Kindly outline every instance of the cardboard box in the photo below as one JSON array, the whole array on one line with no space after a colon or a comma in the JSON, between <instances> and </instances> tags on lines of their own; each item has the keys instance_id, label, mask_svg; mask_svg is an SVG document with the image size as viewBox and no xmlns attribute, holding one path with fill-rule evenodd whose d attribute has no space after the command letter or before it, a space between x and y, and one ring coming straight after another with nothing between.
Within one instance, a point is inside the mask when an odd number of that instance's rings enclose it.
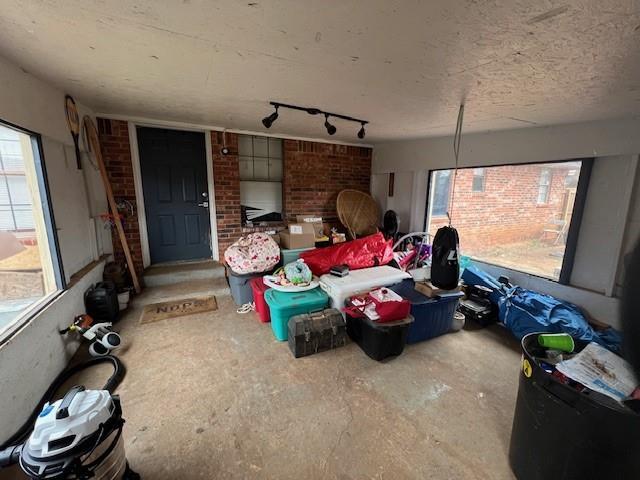
<instances>
[{"instance_id":1,"label":"cardboard box","mask_svg":"<svg viewBox=\"0 0 640 480\"><path fill-rule=\"evenodd\" d=\"M308 223L294 223L289 225L288 229L280 232L280 244L282 248L289 249L310 248L315 246L316 237L315 235L315 231L312 225Z\"/></svg>"},{"instance_id":2,"label":"cardboard box","mask_svg":"<svg viewBox=\"0 0 640 480\"><path fill-rule=\"evenodd\" d=\"M327 238L324 232L324 227L322 217L318 217L301 215L297 215L296 220L298 224L308 224L313 226L316 240L326 240Z\"/></svg>"},{"instance_id":3,"label":"cardboard box","mask_svg":"<svg viewBox=\"0 0 640 480\"><path fill-rule=\"evenodd\" d=\"M272 233L274 234L269 234L272 239L279 245L280 245L280 235L277 233Z\"/></svg>"},{"instance_id":4,"label":"cardboard box","mask_svg":"<svg viewBox=\"0 0 640 480\"><path fill-rule=\"evenodd\" d=\"M424 282L415 282L415 290L426 296L430 298L439 297L437 296L460 292L461 289L460 286L452 290L446 290L435 287L430 281Z\"/></svg>"}]
</instances>

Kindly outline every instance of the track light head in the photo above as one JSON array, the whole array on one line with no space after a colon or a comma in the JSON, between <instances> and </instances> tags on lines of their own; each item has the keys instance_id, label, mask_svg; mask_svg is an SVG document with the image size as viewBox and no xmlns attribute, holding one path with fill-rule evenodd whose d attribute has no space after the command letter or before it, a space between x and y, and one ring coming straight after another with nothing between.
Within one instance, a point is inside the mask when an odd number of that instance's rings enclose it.
<instances>
[{"instance_id":1,"label":"track light head","mask_svg":"<svg viewBox=\"0 0 640 480\"><path fill-rule=\"evenodd\" d=\"M362 125L360 130L358 131L357 135L359 139L363 139L364 138L366 133L365 130L365 123L363 122L360 124Z\"/></svg>"},{"instance_id":2,"label":"track light head","mask_svg":"<svg viewBox=\"0 0 640 480\"><path fill-rule=\"evenodd\" d=\"M265 128L270 128L275 121L277 120L278 116L278 105L275 105L275 111L270 115L262 119L262 124L263 124Z\"/></svg>"},{"instance_id":3,"label":"track light head","mask_svg":"<svg viewBox=\"0 0 640 480\"><path fill-rule=\"evenodd\" d=\"M329 135L333 135L336 133L337 129L334 125L330 124L328 119L329 117L329 115L325 115L325 121L324 125Z\"/></svg>"}]
</instances>

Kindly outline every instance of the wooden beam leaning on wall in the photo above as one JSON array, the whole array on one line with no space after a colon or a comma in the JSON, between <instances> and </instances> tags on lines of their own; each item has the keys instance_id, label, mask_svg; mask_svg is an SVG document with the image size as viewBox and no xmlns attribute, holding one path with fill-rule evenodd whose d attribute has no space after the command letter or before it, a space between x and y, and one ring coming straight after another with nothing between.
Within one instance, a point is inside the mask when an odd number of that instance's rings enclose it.
<instances>
[{"instance_id":1,"label":"wooden beam leaning on wall","mask_svg":"<svg viewBox=\"0 0 640 480\"><path fill-rule=\"evenodd\" d=\"M98 134L95 124L89 116L84 116L83 121L83 128L88 144L90 151L94 153L100 172L106 192L108 202L128 266L136 293L140 293L141 289L138 277L133 262L130 251L119 214L102 156Z\"/></svg>"}]
</instances>

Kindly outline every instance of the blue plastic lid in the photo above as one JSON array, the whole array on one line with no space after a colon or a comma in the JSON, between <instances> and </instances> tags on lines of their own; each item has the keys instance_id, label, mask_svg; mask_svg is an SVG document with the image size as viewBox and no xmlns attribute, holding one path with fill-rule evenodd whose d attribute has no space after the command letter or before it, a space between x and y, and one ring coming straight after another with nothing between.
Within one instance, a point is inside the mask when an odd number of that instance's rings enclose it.
<instances>
[{"instance_id":1,"label":"blue plastic lid","mask_svg":"<svg viewBox=\"0 0 640 480\"><path fill-rule=\"evenodd\" d=\"M287 308L293 306L315 306L321 303L328 303L328 295L318 287L310 290L299 292L283 292L272 289L267 290L265 293L265 298L268 304L282 308Z\"/></svg>"},{"instance_id":2,"label":"blue plastic lid","mask_svg":"<svg viewBox=\"0 0 640 480\"><path fill-rule=\"evenodd\" d=\"M421 305L425 304L459 300L464 294L460 292L442 297L438 297L430 298L415 290L415 282L409 278L400 283L387 288L409 301L413 305Z\"/></svg>"}]
</instances>

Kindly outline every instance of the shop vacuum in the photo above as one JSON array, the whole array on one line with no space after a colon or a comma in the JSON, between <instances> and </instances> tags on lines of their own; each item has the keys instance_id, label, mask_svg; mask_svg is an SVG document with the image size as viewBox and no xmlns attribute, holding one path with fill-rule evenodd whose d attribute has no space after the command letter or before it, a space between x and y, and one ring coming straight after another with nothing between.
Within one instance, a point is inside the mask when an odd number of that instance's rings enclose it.
<instances>
[{"instance_id":1,"label":"shop vacuum","mask_svg":"<svg viewBox=\"0 0 640 480\"><path fill-rule=\"evenodd\" d=\"M116 357L107 356L92 359L85 363L65 371L54 382L28 422L7 443L0 452L0 468L19 463L22 470L29 478L41 480L86 479L107 480L137 480L141 477L130 469L126 458L122 436L124 422L119 397L110 393L124 376L124 366ZM49 404L48 398L72 375L90 366L110 361L114 367L114 373L102 390L87 390L82 386L74 386L59 400Z\"/></svg>"}]
</instances>

